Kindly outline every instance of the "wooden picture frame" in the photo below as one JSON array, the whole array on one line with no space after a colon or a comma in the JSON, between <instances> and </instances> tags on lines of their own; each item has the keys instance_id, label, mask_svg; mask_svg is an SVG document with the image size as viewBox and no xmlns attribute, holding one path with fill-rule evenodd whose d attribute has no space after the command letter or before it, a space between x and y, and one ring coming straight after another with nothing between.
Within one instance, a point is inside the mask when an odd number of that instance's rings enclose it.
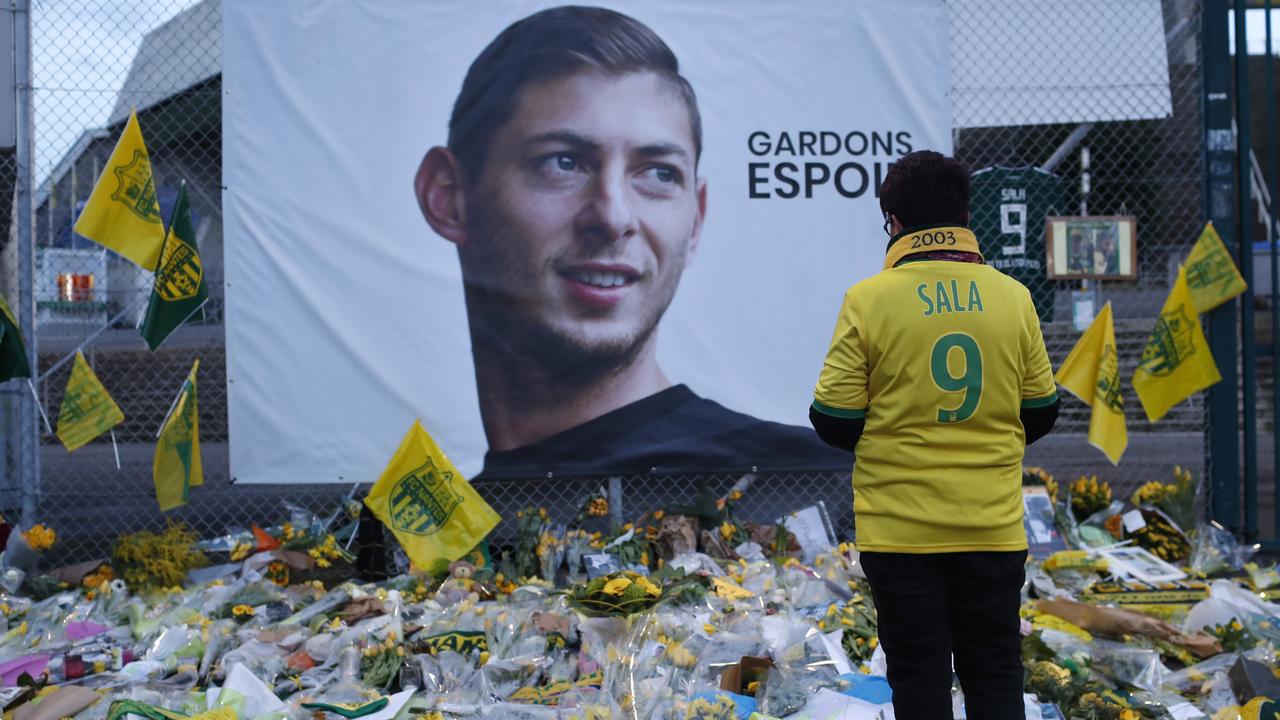
<instances>
[{"instance_id":1,"label":"wooden picture frame","mask_svg":"<svg viewBox=\"0 0 1280 720\"><path fill-rule=\"evenodd\" d=\"M1049 279L1061 280L1082 279L1117 280L1137 280L1136 233L1136 219L1131 216L1050 216L1045 219L1046 272Z\"/></svg>"}]
</instances>

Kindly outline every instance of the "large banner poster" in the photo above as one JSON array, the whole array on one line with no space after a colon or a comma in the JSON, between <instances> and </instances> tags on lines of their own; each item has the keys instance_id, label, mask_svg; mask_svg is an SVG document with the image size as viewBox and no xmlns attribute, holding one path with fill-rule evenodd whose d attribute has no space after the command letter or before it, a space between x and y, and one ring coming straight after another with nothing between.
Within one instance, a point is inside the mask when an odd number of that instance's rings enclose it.
<instances>
[{"instance_id":1,"label":"large banner poster","mask_svg":"<svg viewBox=\"0 0 1280 720\"><path fill-rule=\"evenodd\" d=\"M228 385L232 474L238 483L368 482L373 481L417 417L466 475L496 478L849 468L850 456L823 447L808 425L807 410L845 289L880 269L887 241L875 191L891 162L913 149L951 150L947 16L942 0L737 0L625 0L588 8L545 2L224 0L224 190Z\"/></svg>"}]
</instances>

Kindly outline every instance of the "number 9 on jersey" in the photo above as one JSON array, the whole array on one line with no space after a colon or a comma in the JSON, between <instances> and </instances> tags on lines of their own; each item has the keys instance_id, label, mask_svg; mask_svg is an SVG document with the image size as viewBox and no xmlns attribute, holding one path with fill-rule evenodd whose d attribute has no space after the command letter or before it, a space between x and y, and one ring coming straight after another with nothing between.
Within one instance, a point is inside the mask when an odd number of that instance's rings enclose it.
<instances>
[{"instance_id":1,"label":"number 9 on jersey","mask_svg":"<svg viewBox=\"0 0 1280 720\"><path fill-rule=\"evenodd\" d=\"M950 333L940 337L935 343L931 351L930 362L932 380L938 388L947 393L964 393L959 406L952 409L938 407L936 420L941 423L956 423L968 420L978 408L982 392L983 380L982 355L978 344L971 336L961 333ZM950 353L954 348L963 354L964 369L960 376L953 375L948 362Z\"/></svg>"}]
</instances>

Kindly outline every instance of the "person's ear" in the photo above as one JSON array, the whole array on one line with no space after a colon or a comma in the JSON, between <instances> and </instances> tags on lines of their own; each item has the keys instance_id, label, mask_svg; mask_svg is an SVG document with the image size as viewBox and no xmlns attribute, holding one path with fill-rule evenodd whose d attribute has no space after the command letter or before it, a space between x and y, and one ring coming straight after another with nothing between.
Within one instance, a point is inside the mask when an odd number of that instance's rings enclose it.
<instances>
[{"instance_id":1,"label":"person's ear","mask_svg":"<svg viewBox=\"0 0 1280 720\"><path fill-rule=\"evenodd\" d=\"M891 214L890 217L891 222L890 231L891 237L897 235L903 231L904 227L903 225L896 215Z\"/></svg>"},{"instance_id":2,"label":"person's ear","mask_svg":"<svg viewBox=\"0 0 1280 720\"><path fill-rule=\"evenodd\" d=\"M698 178L695 193L697 206L695 219L687 254L687 258L691 259L695 254L699 244L702 229L705 218L707 197L707 187L705 178Z\"/></svg>"},{"instance_id":3,"label":"person's ear","mask_svg":"<svg viewBox=\"0 0 1280 720\"><path fill-rule=\"evenodd\" d=\"M467 240L467 228L462 174L461 167L453 153L445 147L437 146L430 149L424 157L415 176L414 188L420 209L425 219L435 232L451 242L462 246Z\"/></svg>"}]
</instances>

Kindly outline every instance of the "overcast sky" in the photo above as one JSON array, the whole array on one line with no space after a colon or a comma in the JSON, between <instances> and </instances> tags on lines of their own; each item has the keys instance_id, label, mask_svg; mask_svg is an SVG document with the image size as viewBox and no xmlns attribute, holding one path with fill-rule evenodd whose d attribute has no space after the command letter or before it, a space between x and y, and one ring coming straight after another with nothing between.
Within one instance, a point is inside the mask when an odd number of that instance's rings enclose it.
<instances>
[{"instance_id":1,"label":"overcast sky","mask_svg":"<svg viewBox=\"0 0 1280 720\"><path fill-rule=\"evenodd\" d=\"M118 91L126 78L130 64L145 33L200 0L33 0L33 81L36 88L35 103L36 181L41 182L84 130L101 126L106 122ZM1264 47L1264 10L1249 10L1247 17L1250 53L1261 54ZM1280 11L1272 11L1273 41L1276 51L1280 53Z\"/></svg>"},{"instance_id":2,"label":"overcast sky","mask_svg":"<svg viewBox=\"0 0 1280 720\"><path fill-rule=\"evenodd\" d=\"M1247 41L1249 54L1263 54L1265 50L1265 40L1266 26L1264 22L1265 9L1249 9L1246 14ZM1280 53L1280 1L1273 8L1271 15L1273 53ZM1234 12L1230 11L1229 34L1232 55L1234 53Z\"/></svg>"},{"instance_id":3,"label":"overcast sky","mask_svg":"<svg viewBox=\"0 0 1280 720\"><path fill-rule=\"evenodd\" d=\"M32 69L34 87L36 182L40 183L85 129L98 127L106 122L141 40L145 33L199 0L34 0L32 16Z\"/></svg>"}]
</instances>

